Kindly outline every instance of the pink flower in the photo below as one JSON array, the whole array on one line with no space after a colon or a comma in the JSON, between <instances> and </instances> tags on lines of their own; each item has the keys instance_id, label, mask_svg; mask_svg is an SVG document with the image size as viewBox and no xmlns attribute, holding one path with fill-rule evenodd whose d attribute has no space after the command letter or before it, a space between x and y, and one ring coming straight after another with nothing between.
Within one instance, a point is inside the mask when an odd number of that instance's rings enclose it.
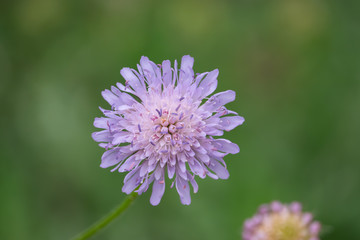
<instances>
[{"instance_id":1,"label":"pink flower","mask_svg":"<svg viewBox=\"0 0 360 240\"><path fill-rule=\"evenodd\" d=\"M150 201L152 205L158 205L165 191L165 178L166 172L169 179L175 178L174 182L182 203L186 205L191 203L189 181L195 193L199 190L194 176L227 179L229 175L223 158L229 153L234 154L239 153L239 147L228 140L214 137L222 136L224 131L230 131L244 122L244 118L239 116L234 112L226 109L224 105L235 100L235 92L230 90L218 93L205 100L205 98L214 92L217 86L218 70L194 75L193 68L194 59L189 56L183 56L180 69L178 69L176 60L173 69L168 59L158 66L146 57L142 57L138 66L138 71L128 68L123 68L120 72L126 81L125 85L118 83L109 90L102 91L102 95L111 106L111 111L100 108L105 117L95 119L94 126L104 130L93 133L92 137L106 150L102 157L101 168L114 167L111 171L128 172L124 180L122 191L128 194L135 190L140 194L146 191L151 183L153 189Z\"/></svg>"},{"instance_id":2,"label":"pink flower","mask_svg":"<svg viewBox=\"0 0 360 240\"><path fill-rule=\"evenodd\" d=\"M312 220L312 214L302 212L302 207L300 203L296 202L286 205L280 203L280 202L275 201L268 205L261 205L257 214L251 218L245 221L243 228L243 240L319 240L318 236L321 228L320 223Z\"/></svg>"}]
</instances>

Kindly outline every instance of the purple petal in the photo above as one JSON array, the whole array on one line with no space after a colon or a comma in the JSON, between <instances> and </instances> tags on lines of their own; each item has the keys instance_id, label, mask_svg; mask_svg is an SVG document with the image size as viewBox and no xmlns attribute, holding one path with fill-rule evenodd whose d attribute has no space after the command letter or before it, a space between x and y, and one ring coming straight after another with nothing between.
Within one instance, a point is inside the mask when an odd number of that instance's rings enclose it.
<instances>
[{"instance_id":1,"label":"purple petal","mask_svg":"<svg viewBox=\"0 0 360 240\"><path fill-rule=\"evenodd\" d=\"M111 135L109 131L108 130L105 130L101 131L92 133L92 138L97 142L111 142Z\"/></svg>"},{"instance_id":2,"label":"purple petal","mask_svg":"<svg viewBox=\"0 0 360 240\"><path fill-rule=\"evenodd\" d=\"M144 183L142 184L141 185L138 190L135 191L138 192L139 196L140 195L144 192L147 191L148 188L150 184L154 181L154 177L153 176L147 177L146 176Z\"/></svg>"},{"instance_id":3,"label":"purple petal","mask_svg":"<svg viewBox=\"0 0 360 240\"><path fill-rule=\"evenodd\" d=\"M208 168L214 172L220 179L228 179L229 177L229 173L227 169L221 164L216 160L212 159L210 161L210 165L209 163Z\"/></svg>"},{"instance_id":4,"label":"purple petal","mask_svg":"<svg viewBox=\"0 0 360 240\"><path fill-rule=\"evenodd\" d=\"M321 228L321 224L318 222L313 222L310 226L310 230L311 234L316 235L320 232Z\"/></svg>"},{"instance_id":5,"label":"purple petal","mask_svg":"<svg viewBox=\"0 0 360 240\"><path fill-rule=\"evenodd\" d=\"M159 165L158 165L154 172L155 179L158 180L162 177L160 176L163 176L164 169Z\"/></svg>"},{"instance_id":6,"label":"purple petal","mask_svg":"<svg viewBox=\"0 0 360 240\"><path fill-rule=\"evenodd\" d=\"M207 75L204 79L199 85L199 89L203 90L202 91L200 96L198 97L201 99L202 99L207 96L214 92L217 87L217 78L219 73L218 69L215 69L207 74Z\"/></svg>"},{"instance_id":7,"label":"purple petal","mask_svg":"<svg viewBox=\"0 0 360 240\"><path fill-rule=\"evenodd\" d=\"M194 160L193 163L188 162L188 164L190 168L191 172L192 172L197 175L201 178L205 178L206 176L206 172L203 166L196 160Z\"/></svg>"},{"instance_id":8,"label":"purple petal","mask_svg":"<svg viewBox=\"0 0 360 240\"><path fill-rule=\"evenodd\" d=\"M110 123L114 123L114 119L102 117L100 118L95 118L94 122L94 126L98 128L109 129L109 127Z\"/></svg>"},{"instance_id":9,"label":"purple petal","mask_svg":"<svg viewBox=\"0 0 360 240\"><path fill-rule=\"evenodd\" d=\"M273 201L270 205L271 210L274 212L280 212L283 208L284 206L278 201Z\"/></svg>"},{"instance_id":10,"label":"purple petal","mask_svg":"<svg viewBox=\"0 0 360 240\"><path fill-rule=\"evenodd\" d=\"M191 203L190 190L189 186L188 181L186 181L180 177L178 176L176 176L176 188L180 197L181 203L185 205L189 205Z\"/></svg>"},{"instance_id":11,"label":"purple petal","mask_svg":"<svg viewBox=\"0 0 360 240\"><path fill-rule=\"evenodd\" d=\"M289 209L290 207L291 212L296 213L300 213L302 210L302 205L298 202L294 202L290 204Z\"/></svg>"},{"instance_id":12,"label":"purple petal","mask_svg":"<svg viewBox=\"0 0 360 240\"><path fill-rule=\"evenodd\" d=\"M210 159L208 155L206 154L198 153L197 151L196 155L196 159L197 159L202 162L204 163L208 163Z\"/></svg>"},{"instance_id":13,"label":"purple petal","mask_svg":"<svg viewBox=\"0 0 360 240\"><path fill-rule=\"evenodd\" d=\"M130 68L125 68L121 69L120 73L126 81L131 87L134 91L141 94L142 92L143 94L145 90L144 87L138 78L132 71Z\"/></svg>"},{"instance_id":14,"label":"purple petal","mask_svg":"<svg viewBox=\"0 0 360 240\"><path fill-rule=\"evenodd\" d=\"M186 173L188 174L188 178L193 188L193 192L196 193L198 192L198 185L196 181L195 180L194 175L193 177L190 173Z\"/></svg>"},{"instance_id":15,"label":"purple petal","mask_svg":"<svg viewBox=\"0 0 360 240\"><path fill-rule=\"evenodd\" d=\"M152 193L150 200L150 203L154 206L158 205L160 202L164 193L165 189L165 182L163 177L161 180L155 180L153 184L153 188Z\"/></svg>"},{"instance_id":16,"label":"purple petal","mask_svg":"<svg viewBox=\"0 0 360 240\"><path fill-rule=\"evenodd\" d=\"M163 83L166 88L170 83L171 85L172 79L172 77L171 64L169 60L165 60L165 62L164 60L162 64L163 76Z\"/></svg>"},{"instance_id":17,"label":"purple petal","mask_svg":"<svg viewBox=\"0 0 360 240\"><path fill-rule=\"evenodd\" d=\"M192 80L192 78L194 74L193 70L194 58L188 55L186 55L182 57L181 65L180 70L180 75L179 77L181 81L184 81L186 77L187 80Z\"/></svg>"},{"instance_id":18,"label":"purple petal","mask_svg":"<svg viewBox=\"0 0 360 240\"><path fill-rule=\"evenodd\" d=\"M123 131L119 132L113 135L112 145L113 143L113 145L117 145L121 143L128 142L129 142L129 137L131 137L132 133L126 131Z\"/></svg>"},{"instance_id":19,"label":"purple petal","mask_svg":"<svg viewBox=\"0 0 360 240\"><path fill-rule=\"evenodd\" d=\"M168 163L167 167L169 180L170 179L172 179L174 175L175 171L175 167L174 166L170 166Z\"/></svg>"},{"instance_id":20,"label":"purple petal","mask_svg":"<svg viewBox=\"0 0 360 240\"><path fill-rule=\"evenodd\" d=\"M308 224L312 221L313 217L314 216L310 213L304 213L302 216L302 220L303 224L307 225Z\"/></svg>"},{"instance_id":21,"label":"purple petal","mask_svg":"<svg viewBox=\"0 0 360 240\"><path fill-rule=\"evenodd\" d=\"M131 156L127 159L126 160L120 167L118 170L120 172L131 171L131 170L139 165L139 161L136 161L136 157L135 155L137 154L135 154Z\"/></svg>"},{"instance_id":22,"label":"purple petal","mask_svg":"<svg viewBox=\"0 0 360 240\"><path fill-rule=\"evenodd\" d=\"M126 181L124 181L124 184L122 188L122 191L126 193L126 194L130 194L132 191L136 189L136 187L140 185L142 179L140 178L139 173L139 168L133 170L134 172L135 173L131 172L126 175L130 175L130 177L126 178Z\"/></svg>"},{"instance_id":23,"label":"purple petal","mask_svg":"<svg viewBox=\"0 0 360 240\"><path fill-rule=\"evenodd\" d=\"M230 141L226 139L215 139L217 140L213 140L212 143L217 150L228 153L235 154L239 152L240 150L237 144L233 143Z\"/></svg>"},{"instance_id":24,"label":"purple petal","mask_svg":"<svg viewBox=\"0 0 360 240\"><path fill-rule=\"evenodd\" d=\"M149 166L147 162L145 162L141 164L140 173L140 177L146 176L144 175L148 172L148 168Z\"/></svg>"},{"instance_id":25,"label":"purple petal","mask_svg":"<svg viewBox=\"0 0 360 240\"><path fill-rule=\"evenodd\" d=\"M146 78L150 84L156 81L157 80L155 76L155 72L151 63L151 62L148 57L142 56L140 60L140 64L143 71L143 73Z\"/></svg>"},{"instance_id":26,"label":"purple petal","mask_svg":"<svg viewBox=\"0 0 360 240\"><path fill-rule=\"evenodd\" d=\"M121 154L118 148L114 148L114 149L109 150L103 153L105 154L102 155L100 167L105 168L112 166L119 163L120 161L124 160L125 157L124 154Z\"/></svg>"},{"instance_id":27,"label":"purple petal","mask_svg":"<svg viewBox=\"0 0 360 240\"><path fill-rule=\"evenodd\" d=\"M104 99L112 106L122 105L121 104L121 102L118 96L117 96L109 90L107 89L103 91L101 92L103 93L101 93Z\"/></svg>"},{"instance_id":28,"label":"purple petal","mask_svg":"<svg viewBox=\"0 0 360 240\"><path fill-rule=\"evenodd\" d=\"M226 91L222 92L221 92L214 95L204 104L198 109L200 109L208 112L212 112L216 111L220 107L226 104L235 100L235 92L231 90Z\"/></svg>"},{"instance_id":29,"label":"purple petal","mask_svg":"<svg viewBox=\"0 0 360 240\"><path fill-rule=\"evenodd\" d=\"M223 117L221 118L219 123L225 131L230 131L236 127L242 124L246 120L243 117L239 116L230 116L228 117Z\"/></svg>"}]
</instances>

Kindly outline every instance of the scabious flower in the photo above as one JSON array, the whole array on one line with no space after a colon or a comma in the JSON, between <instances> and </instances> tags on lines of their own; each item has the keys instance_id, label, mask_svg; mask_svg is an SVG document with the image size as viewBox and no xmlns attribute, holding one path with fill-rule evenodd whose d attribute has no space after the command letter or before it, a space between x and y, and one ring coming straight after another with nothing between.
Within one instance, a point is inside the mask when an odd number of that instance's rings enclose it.
<instances>
[{"instance_id":1,"label":"scabious flower","mask_svg":"<svg viewBox=\"0 0 360 240\"><path fill-rule=\"evenodd\" d=\"M239 147L228 140L214 137L222 136L224 131L230 131L244 122L244 118L237 115L237 113L226 109L224 105L235 100L235 92L230 90L218 93L209 98L205 98L213 93L217 86L218 70L194 75L193 67L194 59L189 56L183 56L179 70L175 61L173 69L168 59L157 65L146 57L142 57L137 71L129 68L123 68L120 72L126 81L125 85L118 83L109 90L102 91L102 96L111 106L111 110L100 109L106 117L95 118L94 126L105 130L93 133L92 137L106 150L102 157L100 166L104 168L113 167L112 171L129 172L125 177L122 191L128 194L135 190L140 194L146 191L151 183L153 191L150 200L151 205L158 205L165 191L165 174L170 179L174 178L171 187L175 184L182 203L187 205L191 203L189 181L195 194L198 190L198 186L195 180L195 175L204 178L208 176L215 179L227 179L229 175L223 158L229 153L234 154L239 153Z\"/></svg>"},{"instance_id":2,"label":"scabious flower","mask_svg":"<svg viewBox=\"0 0 360 240\"><path fill-rule=\"evenodd\" d=\"M289 205L282 204L279 202L275 201L270 204L260 206L256 215L245 221L243 228L243 240L319 240L318 236L321 228L320 222L314 221L311 213L302 212L302 206L299 202L294 202Z\"/></svg>"}]
</instances>

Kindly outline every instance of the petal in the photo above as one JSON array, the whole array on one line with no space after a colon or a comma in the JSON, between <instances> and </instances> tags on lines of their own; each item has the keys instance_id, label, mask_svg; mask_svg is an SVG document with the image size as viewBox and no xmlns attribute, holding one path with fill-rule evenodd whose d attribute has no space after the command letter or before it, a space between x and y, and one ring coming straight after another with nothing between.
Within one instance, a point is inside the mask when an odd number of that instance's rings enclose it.
<instances>
[{"instance_id":1,"label":"petal","mask_svg":"<svg viewBox=\"0 0 360 240\"><path fill-rule=\"evenodd\" d=\"M182 171L180 172L185 172L186 171L186 167L185 162L179 161L178 161L177 165L178 165L180 170Z\"/></svg>"},{"instance_id":2,"label":"petal","mask_svg":"<svg viewBox=\"0 0 360 240\"><path fill-rule=\"evenodd\" d=\"M105 130L101 131L92 133L92 138L97 142L111 142L112 137L111 134L108 130Z\"/></svg>"},{"instance_id":3,"label":"petal","mask_svg":"<svg viewBox=\"0 0 360 240\"><path fill-rule=\"evenodd\" d=\"M217 110L220 107L226 104L235 100L235 92L231 90L226 91L222 92L221 92L214 95L205 103L198 109L200 109L204 111L213 112Z\"/></svg>"},{"instance_id":4,"label":"petal","mask_svg":"<svg viewBox=\"0 0 360 240\"><path fill-rule=\"evenodd\" d=\"M141 177L145 176L148 171L148 167L149 167L147 162L145 162L140 165L142 165L140 169L140 177Z\"/></svg>"},{"instance_id":5,"label":"petal","mask_svg":"<svg viewBox=\"0 0 360 240\"><path fill-rule=\"evenodd\" d=\"M221 164L216 160L212 159L210 161L210 165L209 163L208 168L214 172L220 179L228 179L229 175L229 173L227 169Z\"/></svg>"},{"instance_id":6,"label":"petal","mask_svg":"<svg viewBox=\"0 0 360 240\"><path fill-rule=\"evenodd\" d=\"M196 155L196 159L197 159L202 162L204 163L208 163L210 159L208 155L206 154L198 153L197 151Z\"/></svg>"},{"instance_id":7,"label":"petal","mask_svg":"<svg viewBox=\"0 0 360 240\"><path fill-rule=\"evenodd\" d=\"M174 166L170 166L168 163L167 167L169 180L170 179L172 179L174 175L175 171L175 167Z\"/></svg>"},{"instance_id":8,"label":"petal","mask_svg":"<svg viewBox=\"0 0 360 240\"><path fill-rule=\"evenodd\" d=\"M190 190L189 186L188 181L186 181L180 177L178 176L176 176L176 188L180 197L181 203L185 205L189 205L191 203Z\"/></svg>"},{"instance_id":9,"label":"petal","mask_svg":"<svg viewBox=\"0 0 360 240\"><path fill-rule=\"evenodd\" d=\"M214 139L212 142L212 143L217 150L228 153L235 154L239 152L240 150L237 144L233 143L230 141L226 139Z\"/></svg>"},{"instance_id":10,"label":"petal","mask_svg":"<svg viewBox=\"0 0 360 240\"><path fill-rule=\"evenodd\" d=\"M100 167L105 168L112 166L119 163L121 161L125 158L124 154L121 154L118 148L114 148L114 149L109 150L103 153L105 154L102 155Z\"/></svg>"},{"instance_id":11,"label":"petal","mask_svg":"<svg viewBox=\"0 0 360 240\"><path fill-rule=\"evenodd\" d=\"M126 175L130 175L130 177L126 178L126 181L124 181L124 184L122 188L122 191L128 194L129 194L135 190L137 186L139 186L141 182L142 178L140 178L139 173L139 168L136 169Z\"/></svg>"},{"instance_id":12,"label":"petal","mask_svg":"<svg viewBox=\"0 0 360 240\"><path fill-rule=\"evenodd\" d=\"M136 154L135 154L131 156L120 166L121 167L117 170L120 172L130 171L134 168L135 168L139 165L140 161L137 161L136 158Z\"/></svg>"},{"instance_id":13,"label":"petal","mask_svg":"<svg viewBox=\"0 0 360 240\"><path fill-rule=\"evenodd\" d=\"M177 79L178 81L178 64L176 59L174 62L174 68L173 77L172 84L175 85L176 81Z\"/></svg>"},{"instance_id":14,"label":"petal","mask_svg":"<svg viewBox=\"0 0 360 240\"><path fill-rule=\"evenodd\" d=\"M153 176L147 177L146 176L144 183L142 184L141 185L138 190L135 191L138 192L139 196L140 195L144 192L147 191L148 188L150 184L154 181L154 177Z\"/></svg>"},{"instance_id":15,"label":"petal","mask_svg":"<svg viewBox=\"0 0 360 240\"><path fill-rule=\"evenodd\" d=\"M320 232L321 228L321 224L320 223L316 221L316 222L311 223L310 227L309 228L312 235L316 235Z\"/></svg>"},{"instance_id":16,"label":"petal","mask_svg":"<svg viewBox=\"0 0 360 240\"><path fill-rule=\"evenodd\" d=\"M215 69L207 74L207 75L204 79L199 85L199 89L203 90L202 91L200 97L199 95L199 99L202 99L207 96L214 92L217 87L217 82L218 84L217 78L219 73L218 69Z\"/></svg>"},{"instance_id":17,"label":"petal","mask_svg":"<svg viewBox=\"0 0 360 240\"><path fill-rule=\"evenodd\" d=\"M163 83L166 88L170 83L171 85L172 79L172 77L171 64L169 60L165 60L165 62L164 60L162 64L163 76Z\"/></svg>"},{"instance_id":18,"label":"petal","mask_svg":"<svg viewBox=\"0 0 360 240\"><path fill-rule=\"evenodd\" d=\"M219 123L225 131L229 131L242 124L246 120L243 117L239 116L231 116L227 117L223 117L221 118Z\"/></svg>"},{"instance_id":19,"label":"petal","mask_svg":"<svg viewBox=\"0 0 360 240\"><path fill-rule=\"evenodd\" d=\"M164 169L159 165L158 165L154 172L155 179L158 180L162 177L160 176L163 176Z\"/></svg>"},{"instance_id":20,"label":"petal","mask_svg":"<svg viewBox=\"0 0 360 240\"><path fill-rule=\"evenodd\" d=\"M102 95L105 100L112 106L122 105L121 104L121 102L118 96L117 96L109 90L107 89L106 89L100 93L102 94Z\"/></svg>"},{"instance_id":21,"label":"petal","mask_svg":"<svg viewBox=\"0 0 360 240\"><path fill-rule=\"evenodd\" d=\"M145 76L149 83L150 84L156 81L155 72L151 63L151 62L148 57L142 56L140 60L140 64L143 71L144 76Z\"/></svg>"},{"instance_id":22,"label":"petal","mask_svg":"<svg viewBox=\"0 0 360 240\"><path fill-rule=\"evenodd\" d=\"M193 177L190 173L186 173L188 174L188 178L193 188L193 192L196 193L198 192L198 185L196 181L195 180L194 175Z\"/></svg>"},{"instance_id":23,"label":"petal","mask_svg":"<svg viewBox=\"0 0 360 240\"><path fill-rule=\"evenodd\" d=\"M210 171L207 171L206 174L211 178L216 180L220 178L215 174Z\"/></svg>"},{"instance_id":24,"label":"petal","mask_svg":"<svg viewBox=\"0 0 360 240\"><path fill-rule=\"evenodd\" d=\"M186 55L182 57L181 65L180 70L179 78L181 82L185 81L186 80L192 80L193 78L194 73L193 70L194 58L188 55Z\"/></svg>"},{"instance_id":25,"label":"petal","mask_svg":"<svg viewBox=\"0 0 360 240\"><path fill-rule=\"evenodd\" d=\"M94 126L98 128L108 129L109 127L109 122L110 118L100 117L102 118L95 118L94 122Z\"/></svg>"},{"instance_id":26,"label":"petal","mask_svg":"<svg viewBox=\"0 0 360 240\"><path fill-rule=\"evenodd\" d=\"M150 198L150 203L154 206L158 205L160 202L164 193L165 189L165 183L164 178L163 176L161 180L155 180L153 184L153 188L151 197Z\"/></svg>"},{"instance_id":27,"label":"petal","mask_svg":"<svg viewBox=\"0 0 360 240\"><path fill-rule=\"evenodd\" d=\"M120 131L122 132L115 133L113 136L112 144L115 145L117 145L121 143L128 142L129 142L132 135L132 133L125 131Z\"/></svg>"},{"instance_id":28,"label":"petal","mask_svg":"<svg viewBox=\"0 0 360 240\"><path fill-rule=\"evenodd\" d=\"M121 69L120 73L126 81L126 83L130 85L130 86L135 92L140 93L140 94L145 92L145 88L144 87L137 76L134 74L130 68L125 68Z\"/></svg>"},{"instance_id":29,"label":"petal","mask_svg":"<svg viewBox=\"0 0 360 240\"><path fill-rule=\"evenodd\" d=\"M193 163L188 162L188 164L190 168L191 172L192 172L196 175L197 175L201 178L205 178L206 176L206 172L203 166L196 160L194 160Z\"/></svg>"},{"instance_id":30,"label":"petal","mask_svg":"<svg viewBox=\"0 0 360 240\"><path fill-rule=\"evenodd\" d=\"M176 165L175 170L177 176L179 176L185 180L189 180L187 178L187 171L182 171L179 166L180 165Z\"/></svg>"}]
</instances>

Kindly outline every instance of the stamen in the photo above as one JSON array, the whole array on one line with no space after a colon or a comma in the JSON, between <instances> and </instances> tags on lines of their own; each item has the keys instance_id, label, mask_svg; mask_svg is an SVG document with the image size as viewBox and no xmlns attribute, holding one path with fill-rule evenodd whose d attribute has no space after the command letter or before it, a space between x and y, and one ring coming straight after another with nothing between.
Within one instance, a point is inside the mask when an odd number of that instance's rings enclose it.
<instances>
[{"instance_id":1,"label":"stamen","mask_svg":"<svg viewBox=\"0 0 360 240\"><path fill-rule=\"evenodd\" d=\"M163 127L161 130L161 134L165 134L168 133L168 128L167 127Z\"/></svg>"},{"instance_id":2,"label":"stamen","mask_svg":"<svg viewBox=\"0 0 360 240\"><path fill-rule=\"evenodd\" d=\"M142 132L140 124L138 124L139 133L140 132Z\"/></svg>"},{"instance_id":3,"label":"stamen","mask_svg":"<svg viewBox=\"0 0 360 240\"><path fill-rule=\"evenodd\" d=\"M171 136L170 134L166 134L164 137L164 138L166 142L170 142L172 137Z\"/></svg>"},{"instance_id":4,"label":"stamen","mask_svg":"<svg viewBox=\"0 0 360 240\"><path fill-rule=\"evenodd\" d=\"M169 112L165 107L163 111L162 110L162 115L166 116L170 113Z\"/></svg>"},{"instance_id":5,"label":"stamen","mask_svg":"<svg viewBox=\"0 0 360 240\"><path fill-rule=\"evenodd\" d=\"M153 121L154 121L158 119L158 117L156 115L152 114L153 115L149 118Z\"/></svg>"},{"instance_id":6,"label":"stamen","mask_svg":"<svg viewBox=\"0 0 360 240\"><path fill-rule=\"evenodd\" d=\"M194 114L191 114L190 120L193 118Z\"/></svg>"},{"instance_id":7,"label":"stamen","mask_svg":"<svg viewBox=\"0 0 360 240\"><path fill-rule=\"evenodd\" d=\"M178 100L181 101L185 98L183 97L182 97Z\"/></svg>"},{"instance_id":8,"label":"stamen","mask_svg":"<svg viewBox=\"0 0 360 240\"><path fill-rule=\"evenodd\" d=\"M169 130L170 133L172 133L176 132L176 126L174 125L170 125Z\"/></svg>"},{"instance_id":9,"label":"stamen","mask_svg":"<svg viewBox=\"0 0 360 240\"><path fill-rule=\"evenodd\" d=\"M132 169L134 167L136 163L134 162L133 161L129 167L128 171Z\"/></svg>"},{"instance_id":10,"label":"stamen","mask_svg":"<svg viewBox=\"0 0 360 240\"><path fill-rule=\"evenodd\" d=\"M154 147L156 145L151 141L150 140L150 145L151 143Z\"/></svg>"},{"instance_id":11,"label":"stamen","mask_svg":"<svg viewBox=\"0 0 360 240\"><path fill-rule=\"evenodd\" d=\"M180 103L175 110L176 110L176 113L178 111L181 105Z\"/></svg>"},{"instance_id":12,"label":"stamen","mask_svg":"<svg viewBox=\"0 0 360 240\"><path fill-rule=\"evenodd\" d=\"M180 115L179 120L181 120L184 114L183 115L183 111Z\"/></svg>"},{"instance_id":13,"label":"stamen","mask_svg":"<svg viewBox=\"0 0 360 240\"><path fill-rule=\"evenodd\" d=\"M159 136L157 134L153 134L151 137L151 140L155 142L157 142L159 140Z\"/></svg>"},{"instance_id":14,"label":"stamen","mask_svg":"<svg viewBox=\"0 0 360 240\"><path fill-rule=\"evenodd\" d=\"M173 139L176 141L180 140L179 136L176 132L173 136Z\"/></svg>"},{"instance_id":15,"label":"stamen","mask_svg":"<svg viewBox=\"0 0 360 240\"><path fill-rule=\"evenodd\" d=\"M110 133L112 133L110 126L109 121L107 121L107 125Z\"/></svg>"},{"instance_id":16,"label":"stamen","mask_svg":"<svg viewBox=\"0 0 360 240\"><path fill-rule=\"evenodd\" d=\"M179 123L175 123L177 124L175 125L177 129L183 129L184 127L184 123L182 122L177 122Z\"/></svg>"},{"instance_id":17,"label":"stamen","mask_svg":"<svg viewBox=\"0 0 360 240\"><path fill-rule=\"evenodd\" d=\"M156 110L159 115L160 118L162 115L162 111L161 111L157 109Z\"/></svg>"}]
</instances>

